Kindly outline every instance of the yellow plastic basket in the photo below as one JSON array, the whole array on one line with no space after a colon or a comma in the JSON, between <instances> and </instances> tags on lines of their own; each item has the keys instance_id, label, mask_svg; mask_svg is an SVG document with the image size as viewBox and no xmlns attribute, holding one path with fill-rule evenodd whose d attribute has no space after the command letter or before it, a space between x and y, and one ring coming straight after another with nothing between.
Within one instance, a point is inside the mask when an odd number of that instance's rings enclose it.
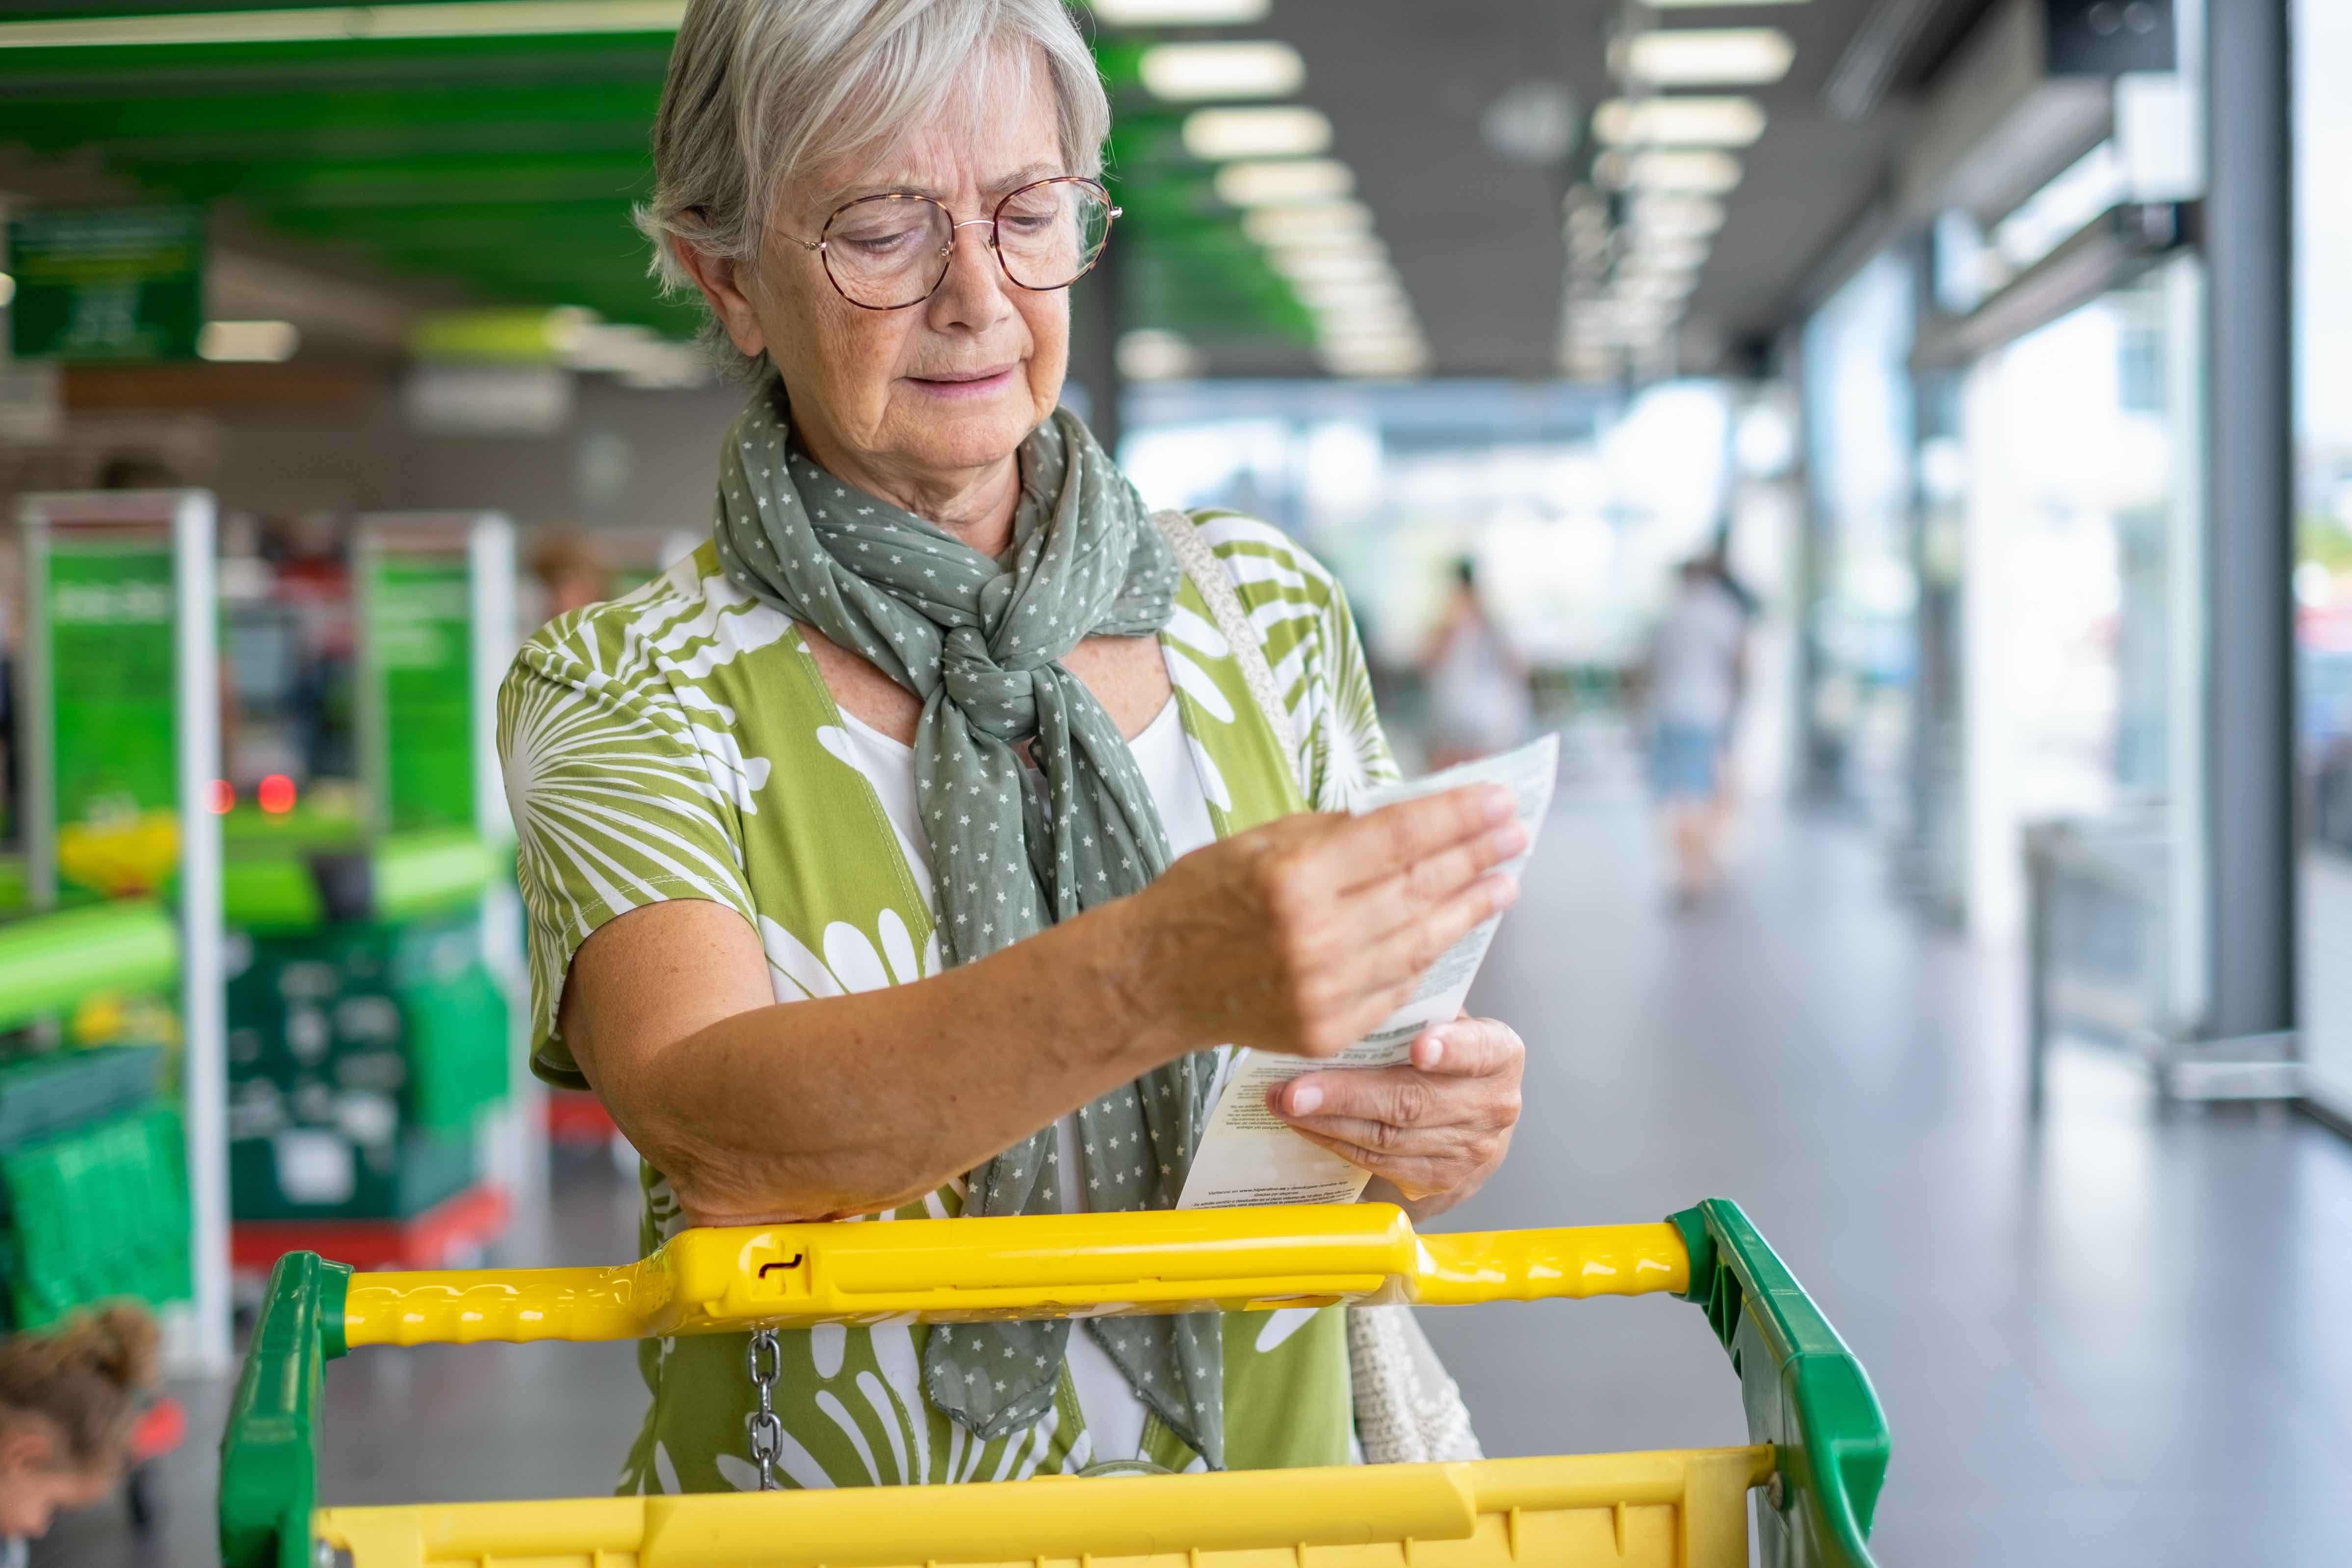
<instances>
[{"instance_id":1,"label":"yellow plastic basket","mask_svg":"<svg viewBox=\"0 0 2352 1568\"><path fill-rule=\"evenodd\" d=\"M704 1568L741 1563L866 1568L1072 1564L1084 1568L1443 1568L1524 1563L1735 1568L1749 1562L1749 1496L1766 1564L1868 1568L1867 1529L1886 1460L1887 1434L1863 1370L1734 1205L1714 1199L1661 1224L1420 1237L1398 1209L1371 1205L747 1227L685 1233L650 1258L621 1268L359 1275L305 1253L278 1265L224 1439L220 1516L225 1568L314 1568L321 1553L348 1552L358 1568ZM1435 1305L1667 1292L1701 1304L1742 1382L1752 1443L1738 1448L1175 1476L1061 1478L949 1487L315 1509L318 1394L325 1362L363 1344L614 1339L915 1317L929 1321L1402 1300Z\"/></svg>"}]
</instances>

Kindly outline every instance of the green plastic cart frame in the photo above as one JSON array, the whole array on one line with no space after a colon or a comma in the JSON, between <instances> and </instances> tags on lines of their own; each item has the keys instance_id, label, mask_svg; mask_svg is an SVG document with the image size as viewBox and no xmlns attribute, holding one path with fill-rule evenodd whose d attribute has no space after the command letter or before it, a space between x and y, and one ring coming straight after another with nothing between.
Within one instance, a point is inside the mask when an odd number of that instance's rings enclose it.
<instances>
[{"instance_id":1,"label":"green plastic cart frame","mask_svg":"<svg viewBox=\"0 0 2352 1568\"><path fill-rule=\"evenodd\" d=\"M1735 1204L1715 1198L1656 1226L1417 1237L1399 1211L1380 1206L917 1222L685 1233L656 1257L629 1268L364 1276L306 1252L288 1255L273 1274L223 1440L218 1516L224 1568L314 1568L347 1549L360 1568L512 1559L661 1564L757 1560L830 1564L1168 1557L1199 1566L1278 1546L1305 1568L1379 1562L1438 1564L1527 1561L1745 1563L1750 1487L1757 1543L1766 1568L1871 1568L1868 1534L1888 1458L1889 1435L1864 1370ZM1289 1471L1279 1492L1244 1474L1019 1481L901 1491L886 1511L855 1491L318 1510L318 1450L323 1366L357 1342L413 1343L734 1331L849 1317L841 1303L861 1289L866 1306L899 1306L933 1321L1008 1314L1008 1301L1074 1313L1109 1300L1152 1311L1183 1301L1258 1307L1339 1298L1445 1302L1666 1291L1699 1305L1741 1383L1750 1447L1680 1453L1381 1467L1387 1472ZM1613 1524L1616 1545L1582 1557L1543 1547L1573 1509ZM1627 1552L1629 1513L1677 1505L1659 1552ZM1717 1498L1669 1489L1711 1466ZM1043 1287L1043 1256L1087 1262ZM1244 1539L1252 1508L1269 1520L1267 1540Z\"/></svg>"}]
</instances>

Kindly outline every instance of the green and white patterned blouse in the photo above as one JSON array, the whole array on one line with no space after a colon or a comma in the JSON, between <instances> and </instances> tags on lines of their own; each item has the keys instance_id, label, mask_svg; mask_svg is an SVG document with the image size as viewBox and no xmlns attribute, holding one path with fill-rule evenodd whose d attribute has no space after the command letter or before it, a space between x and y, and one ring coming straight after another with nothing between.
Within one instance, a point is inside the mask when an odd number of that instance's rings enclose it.
<instances>
[{"instance_id":1,"label":"green and white patterned blouse","mask_svg":"<svg viewBox=\"0 0 2352 1568\"><path fill-rule=\"evenodd\" d=\"M778 1001L834 995L920 979L940 970L928 872L894 830L828 689L793 621L730 584L709 543L629 596L558 618L527 641L500 692L499 735L530 925L536 1069L553 1083L585 1087L555 1019L571 958L591 932L620 913L666 899L705 899L736 909L760 935ZM783 1370L775 1402L785 1428L782 1478L798 1487L1005 1479L1082 1468L1095 1458L1066 1368L1053 1409L1033 1427L982 1444L922 1395L922 1325L782 1333ZM1395 774L1343 592L1322 566L1277 530L1236 515L1205 512L1194 520L1234 579L1286 700L1317 807L1343 808L1361 784ZM1337 1308L1229 1315L1224 1332L1227 1461L1235 1469L1346 1462L1351 1415L1343 1319ZM1220 837L1301 808L1296 776L1197 591L1187 582L1160 643L1213 821ZM744 1424L753 1404L741 1335L649 1340L639 1353L652 1402L619 1482L624 1493L755 1489ZM666 1179L644 1164L642 1241L648 1252L685 1223ZM961 1178L915 1203L868 1220L951 1216L961 1210ZM1173 1470L1200 1461L1153 1417L1145 1426L1143 1455Z\"/></svg>"}]
</instances>

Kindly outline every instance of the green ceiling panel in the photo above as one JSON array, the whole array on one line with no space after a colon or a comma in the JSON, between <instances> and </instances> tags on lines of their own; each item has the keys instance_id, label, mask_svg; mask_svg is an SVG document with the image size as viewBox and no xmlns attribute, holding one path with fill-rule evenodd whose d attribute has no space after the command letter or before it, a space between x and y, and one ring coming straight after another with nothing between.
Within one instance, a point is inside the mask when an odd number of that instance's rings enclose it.
<instances>
[{"instance_id":1,"label":"green ceiling panel","mask_svg":"<svg viewBox=\"0 0 2352 1568\"><path fill-rule=\"evenodd\" d=\"M392 272L465 285L484 305L575 305L683 335L696 324L695 308L658 298L628 210L651 189L647 141L671 40L662 33L0 50L0 141L47 157L94 153L110 172L162 199L226 204L283 233L356 248ZM1253 337L1311 342L1312 321L1213 191L1209 171L1183 153L1179 115L1139 97L1136 45L1111 38L1098 51L1121 112L1108 163L1121 219L1127 320L1213 340ZM268 0L52 4L7 9L6 20L259 7Z\"/></svg>"}]
</instances>

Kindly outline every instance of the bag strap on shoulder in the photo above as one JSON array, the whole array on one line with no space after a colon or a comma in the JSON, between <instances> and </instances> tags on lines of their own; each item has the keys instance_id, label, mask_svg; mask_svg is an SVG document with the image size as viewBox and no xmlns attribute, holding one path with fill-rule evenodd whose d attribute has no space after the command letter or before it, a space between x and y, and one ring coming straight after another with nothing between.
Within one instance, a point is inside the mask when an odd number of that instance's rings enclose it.
<instances>
[{"instance_id":1,"label":"bag strap on shoulder","mask_svg":"<svg viewBox=\"0 0 2352 1568\"><path fill-rule=\"evenodd\" d=\"M1277 690L1264 650L1262 634L1244 609L1228 569L1200 534L1197 524L1184 510L1168 510L1154 513L1154 521L1170 542L1188 579L1192 581L1209 608L1213 621L1234 652L1253 700L1276 736L1304 795L1309 784L1302 774L1300 752L1295 728Z\"/></svg>"}]
</instances>

